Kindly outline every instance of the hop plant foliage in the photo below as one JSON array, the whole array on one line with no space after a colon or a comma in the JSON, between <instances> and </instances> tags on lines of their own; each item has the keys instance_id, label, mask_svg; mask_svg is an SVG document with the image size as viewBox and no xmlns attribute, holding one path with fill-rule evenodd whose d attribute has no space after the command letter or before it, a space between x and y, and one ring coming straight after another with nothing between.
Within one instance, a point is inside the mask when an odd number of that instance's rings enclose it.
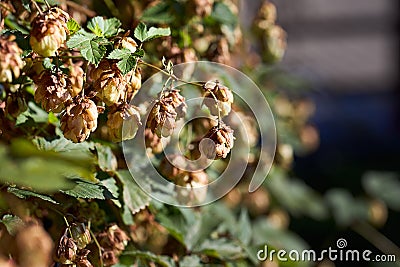
<instances>
[{"instance_id":1,"label":"hop plant foliage","mask_svg":"<svg viewBox=\"0 0 400 267\"><path fill-rule=\"evenodd\" d=\"M151 199L133 179L127 168L119 142L142 137L148 156L165 179L179 187L175 194L182 203L201 203L206 200L209 186L226 167L233 149L241 140L242 130L250 134L251 154L247 158L250 166L243 175L249 178L259 156L259 131L253 118L222 77L180 89L172 88L175 81L186 82L174 73L174 65L197 60L206 60L233 65L239 62L252 71L266 69L260 62L270 63L282 59L286 45L285 32L276 22L276 7L268 2L261 7L254 23L262 51L243 57L243 51L252 51L244 41L238 18L239 7L229 0L106 1L53 1L7 1L1 1L0 35L0 266L37 267L54 265L87 267L94 266L259 266L255 251L269 241L273 247L300 250L306 247L305 242L287 230L291 213L325 219L328 215L321 197L302 182L291 182L288 175L293 158L293 142L298 146L301 140L279 140L271 184L252 194L244 193L250 179L245 179L221 201L200 208L186 209L167 205ZM304 103L295 103L280 95L274 95L273 102L279 103L274 110L286 136L300 136L313 107ZM163 148L172 140L173 133L188 115L202 111L208 117L190 121L177 145L186 149L185 155L168 154ZM155 85L159 90L151 103L140 102L141 84L160 68L168 81ZM373 202L374 222L382 223L386 206L377 200ZM201 158L202 151L211 166L199 170L184 162ZM191 93L205 98L197 110L186 103ZM145 191L151 191L151 178L143 170L139 178L146 182ZM145 167L142 158L135 156L134 165ZM206 139L213 141L202 148L199 144ZM239 124L233 113L246 123ZM160 195L171 188L160 188ZM347 217L340 222L351 223ZM331 194L330 200L335 201L335 194Z\"/></svg>"}]
</instances>

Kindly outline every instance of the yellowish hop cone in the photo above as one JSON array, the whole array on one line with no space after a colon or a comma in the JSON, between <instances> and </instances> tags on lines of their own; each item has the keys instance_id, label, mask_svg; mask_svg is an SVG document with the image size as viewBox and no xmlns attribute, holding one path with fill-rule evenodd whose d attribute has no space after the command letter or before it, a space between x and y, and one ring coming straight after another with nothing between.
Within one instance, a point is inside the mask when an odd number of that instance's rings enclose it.
<instances>
[{"instance_id":1,"label":"yellowish hop cone","mask_svg":"<svg viewBox=\"0 0 400 267\"><path fill-rule=\"evenodd\" d=\"M119 69L115 61L107 60L102 60L96 68L92 69L89 75L91 80L93 81L93 86L98 96L106 105L111 106L120 102L124 98L128 85L126 80L122 73Z\"/></svg>"},{"instance_id":2,"label":"yellowish hop cone","mask_svg":"<svg viewBox=\"0 0 400 267\"><path fill-rule=\"evenodd\" d=\"M54 7L40 14L32 21L31 25L32 27L30 35L30 43L32 48L34 52L44 57L55 56L56 52L64 43L69 33L67 26L67 23L70 17L67 13L62 10L58 8Z\"/></svg>"},{"instance_id":3,"label":"yellowish hop cone","mask_svg":"<svg viewBox=\"0 0 400 267\"><path fill-rule=\"evenodd\" d=\"M137 131L141 124L140 119L140 114L137 108L131 105L125 104L118 107L113 111L112 109L107 116L107 126L109 130L109 136L112 141L116 142L120 142L124 140L128 140L134 138L137 132Z\"/></svg>"}]
</instances>

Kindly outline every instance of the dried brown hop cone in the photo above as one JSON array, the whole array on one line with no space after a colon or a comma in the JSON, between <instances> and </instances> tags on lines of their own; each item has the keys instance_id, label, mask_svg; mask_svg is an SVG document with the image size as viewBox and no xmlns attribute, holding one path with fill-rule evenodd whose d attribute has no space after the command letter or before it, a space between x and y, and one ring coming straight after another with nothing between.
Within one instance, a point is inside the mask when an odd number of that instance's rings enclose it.
<instances>
[{"instance_id":1,"label":"dried brown hop cone","mask_svg":"<svg viewBox=\"0 0 400 267\"><path fill-rule=\"evenodd\" d=\"M234 140L233 130L222 122L220 122L219 125L212 127L209 131L203 138L208 138L212 140L214 144L210 143L204 146L204 151L207 158L211 159L215 159L226 158L232 148L233 148Z\"/></svg>"},{"instance_id":2,"label":"dried brown hop cone","mask_svg":"<svg viewBox=\"0 0 400 267\"><path fill-rule=\"evenodd\" d=\"M71 96L69 92L71 87L71 83L67 76L60 71L55 73L49 70L47 70L42 72L42 73L37 80L36 83L37 88L36 89L34 98L37 103L41 103L42 108L47 111L60 112L63 108L66 101L70 100Z\"/></svg>"},{"instance_id":3,"label":"dried brown hop cone","mask_svg":"<svg viewBox=\"0 0 400 267\"><path fill-rule=\"evenodd\" d=\"M27 110L27 105L25 101L25 98L19 93L13 93L9 95L8 95L6 100L5 113L7 115L9 115L15 118L20 114L25 111Z\"/></svg>"},{"instance_id":4,"label":"dried brown hop cone","mask_svg":"<svg viewBox=\"0 0 400 267\"><path fill-rule=\"evenodd\" d=\"M15 36L11 35L7 36L2 34L0 37L0 82L12 82L13 78L19 78L21 70L24 65L21 57L22 51L18 46L16 42L14 42Z\"/></svg>"},{"instance_id":5,"label":"dried brown hop cone","mask_svg":"<svg viewBox=\"0 0 400 267\"><path fill-rule=\"evenodd\" d=\"M140 118L140 114L138 108L134 106L127 104L123 104L118 106L114 106L110 111L107 116L107 126L109 130L109 136L112 141L116 142L120 142L124 140L128 140L134 138L136 134L138 129L141 125Z\"/></svg>"},{"instance_id":6,"label":"dried brown hop cone","mask_svg":"<svg viewBox=\"0 0 400 267\"><path fill-rule=\"evenodd\" d=\"M163 148L162 142L162 138L158 137L155 133L153 133L151 129L147 128L146 128L144 132L145 140L145 144L147 148L150 148L153 154L158 154L162 152Z\"/></svg>"},{"instance_id":7,"label":"dried brown hop cone","mask_svg":"<svg viewBox=\"0 0 400 267\"><path fill-rule=\"evenodd\" d=\"M204 91L205 89L203 104L209 108L211 114L217 116L219 115L223 117L229 114L231 110L231 106L233 102L233 95L230 89L225 86L221 85L218 81L214 82L209 80L203 87Z\"/></svg>"},{"instance_id":8,"label":"dried brown hop cone","mask_svg":"<svg viewBox=\"0 0 400 267\"><path fill-rule=\"evenodd\" d=\"M124 98L128 85L126 80L124 76L118 67L116 61L108 60L104 59L99 63L98 67L91 70L89 75L91 80L94 82L93 85L98 97L107 105L113 105L118 103Z\"/></svg>"},{"instance_id":9,"label":"dried brown hop cone","mask_svg":"<svg viewBox=\"0 0 400 267\"><path fill-rule=\"evenodd\" d=\"M70 264L74 263L75 259L76 259L77 253L78 248L73 239L74 238L69 238L67 235L67 229L66 229L58 244L55 254L56 260L61 263L64 264Z\"/></svg>"},{"instance_id":10,"label":"dried brown hop cone","mask_svg":"<svg viewBox=\"0 0 400 267\"><path fill-rule=\"evenodd\" d=\"M31 25L32 27L30 37L30 43L34 52L44 57L55 56L56 52L64 43L69 33L67 23L70 18L68 14L59 8L54 7L38 15L32 22Z\"/></svg>"},{"instance_id":11,"label":"dried brown hop cone","mask_svg":"<svg viewBox=\"0 0 400 267\"><path fill-rule=\"evenodd\" d=\"M128 243L129 239L128 235L120 228L115 224L114 224L110 226L105 230L97 235L97 239L101 247L106 250L111 251L117 256L120 255L125 248Z\"/></svg>"},{"instance_id":12,"label":"dried brown hop cone","mask_svg":"<svg viewBox=\"0 0 400 267\"><path fill-rule=\"evenodd\" d=\"M147 127L149 128L160 137L166 137L170 136L173 132L176 126L176 120L177 120L185 116L187 106L185 102L185 98L179 94L178 90L170 90L162 93L159 100L157 100L150 112L147 122Z\"/></svg>"},{"instance_id":13,"label":"dried brown hop cone","mask_svg":"<svg viewBox=\"0 0 400 267\"><path fill-rule=\"evenodd\" d=\"M76 96L82 91L84 82L84 72L82 68L77 64L72 64L68 66L70 71L69 74L69 78L71 82L71 86L69 91L72 97L74 97Z\"/></svg>"},{"instance_id":14,"label":"dried brown hop cone","mask_svg":"<svg viewBox=\"0 0 400 267\"><path fill-rule=\"evenodd\" d=\"M97 127L98 110L96 104L92 100L88 99L74 99L76 100L66 107L66 109L61 118L61 129L67 139L71 140L76 143L82 142L88 138L91 132L95 131Z\"/></svg>"},{"instance_id":15,"label":"dried brown hop cone","mask_svg":"<svg viewBox=\"0 0 400 267\"><path fill-rule=\"evenodd\" d=\"M86 249L81 249L78 253L76 260L76 266L79 267L93 267L93 265L87 258L87 257L90 252L90 250Z\"/></svg>"},{"instance_id":16,"label":"dried brown hop cone","mask_svg":"<svg viewBox=\"0 0 400 267\"><path fill-rule=\"evenodd\" d=\"M134 75L132 73L128 73L127 75L128 87L128 98L126 99L130 100L136 95L141 87L142 83L141 81L142 77L141 74L141 70L140 68L136 68Z\"/></svg>"},{"instance_id":17,"label":"dried brown hop cone","mask_svg":"<svg viewBox=\"0 0 400 267\"><path fill-rule=\"evenodd\" d=\"M104 266L112 266L118 263L119 262L118 258L113 250L105 250L102 254L102 258Z\"/></svg>"}]
</instances>

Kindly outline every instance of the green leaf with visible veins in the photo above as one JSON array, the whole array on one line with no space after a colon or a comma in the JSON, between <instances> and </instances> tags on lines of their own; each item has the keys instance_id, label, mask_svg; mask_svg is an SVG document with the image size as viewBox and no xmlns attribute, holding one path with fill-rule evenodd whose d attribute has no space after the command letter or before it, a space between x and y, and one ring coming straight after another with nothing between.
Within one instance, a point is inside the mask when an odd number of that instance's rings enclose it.
<instances>
[{"instance_id":1,"label":"green leaf with visible veins","mask_svg":"<svg viewBox=\"0 0 400 267\"><path fill-rule=\"evenodd\" d=\"M131 71L131 70L135 68L137 61L137 57L143 57L144 53L145 52L141 49L138 50L134 53L130 53L132 52L128 49L125 48L121 49L116 49L114 50L109 54L107 58L110 59L118 59L119 61L117 64L118 67L124 75Z\"/></svg>"},{"instance_id":2,"label":"green leaf with visible veins","mask_svg":"<svg viewBox=\"0 0 400 267\"><path fill-rule=\"evenodd\" d=\"M165 36L169 36L171 33L170 28L158 28L152 27L148 30L147 35L147 39L146 37L145 41L149 41L154 39L157 38Z\"/></svg>"},{"instance_id":3,"label":"green leaf with visible veins","mask_svg":"<svg viewBox=\"0 0 400 267\"><path fill-rule=\"evenodd\" d=\"M46 195L23 189L21 189L14 187L8 187L7 190L7 192L11 193L18 197L22 199L25 199L30 197L34 197L39 198L46 201L50 202L54 204L58 204L57 202L50 197Z\"/></svg>"},{"instance_id":4,"label":"green leaf with visible veins","mask_svg":"<svg viewBox=\"0 0 400 267\"><path fill-rule=\"evenodd\" d=\"M78 198L92 198L104 200L105 199L115 199L115 198L112 193L105 186L100 183L94 183L84 180L79 179L75 179L75 185L72 189L66 190L59 190L62 192L73 197Z\"/></svg>"},{"instance_id":5,"label":"green leaf with visible veins","mask_svg":"<svg viewBox=\"0 0 400 267\"><path fill-rule=\"evenodd\" d=\"M132 214L134 214L149 205L151 199L136 183L133 178L127 170L120 170L117 174L117 176L123 185L123 197L124 203L129 209Z\"/></svg>"},{"instance_id":6,"label":"green leaf with visible veins","mask_svg":"<svg viewBox=\"0 0 400 267\"><path fill-rule=\"evenodd\" d=\"M93 33L89 33L81 29L76 33L67 41L67 46L71 49L76 48L81 51L82 56L86 59L91 63L95 64L97 66L98 64L104 56L106 52L106 48L104 45L109 41L103 37L99 37Z\"/></svg>"},{"instance_id":7,"label":"green leaf with visible veins","mask_svg":"<svg viewBox=\"0 0 400 267\"><path fill-rule=\"evenodd\" d=\"M121 22L116 18L112 18L104 20L102 17L98 16L90 20L88 24L87 23L87 28L91 30L96 36L101 37L111 37L117 34L120 26L121 26Z\"/></svg>"},{"instance_id":8,"label":"green leaf with visible veins","mask_svg":"<svg viewBox=\"0 0 400 267\"><path fill-rule=\"evenodd\" d=\"M70 18L67 23L67 27L69 31L70 35L72 35L76 32L79 31L80 27L80 26L77 21L72 18Z\"/></svg>"},{"instance_id":9,"label":"green leaf with visible veins","mask_svg":"<svg viewBox=\"0 0 400 267\"><path fill-rule=\"evenodd\" d=\"M135 29L134 33L134 37L138 39L139 41L144 42L147 36L147 27L143 22L139 23Z\"/></svg>"}]
</instances>

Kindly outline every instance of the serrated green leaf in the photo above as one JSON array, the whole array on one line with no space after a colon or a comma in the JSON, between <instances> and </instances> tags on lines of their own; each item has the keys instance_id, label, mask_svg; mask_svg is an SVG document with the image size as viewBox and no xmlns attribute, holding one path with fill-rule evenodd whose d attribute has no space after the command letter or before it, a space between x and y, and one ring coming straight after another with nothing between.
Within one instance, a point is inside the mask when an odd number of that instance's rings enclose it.
<instances>
[{"instance_id":1,"label":"serrated green leaf","mask_svg":"<svg viewBox=\"0 0 400 267\"><path fill-rule=\"evenodd\" d=\"M91 63L95 64L97 66L98 64L104 56L106 52L106 47L104 46L108 41L107 39L99 37L95 34L91 33L87 33L87 32L81 29L70 38L67 42L67 46L71 49L76 48L80 51L82 56Z\"/></svg>"},{"instance_id":2,"label":"serrated green leaf","mask_svg":"<svg viewBox=\"0 0 400 267\"><path fill-rule=\"evenodd\" d=\"M133 53L128 49L123 48L125 49L116 49L111 52L108 56L107 58L110 59L116 59L120 61L117 64L118 67L124 75L134 69L137 63L137 57L143 57L144 53L144 50L140 49L139 49Z\"/></svg>"},{"instance_id":3,"label":"serrated green leaf","mask_svg":"<svg viewBox=\"0 0 400 267\"><path fill-rule=\"evenodd\" d=\"M116 186L116 182L114 178L110 177L110 178L101 181L101 182L103 185L104 186L107 188L114 198L118 198L119 194L118 189L119 191L117 184Z\"/></svg>"},{"instance_id":4,"label":"serrated green leaf","mask_svg":"<svg viewBox=\"0 0 400 267\"><path fill-rule=\"evenodd\" d=\"M149 41L154 39L157 38L171 35L171 31L169 27L167 28L158 28L152 27L148 30L147 35L145 41Z\"/></svg>"},{"instance_id":5,"label":"serrated green leaf","mask_svg":"<svg viewBox=\"0 0 400 267\"><path fill-rule=\"evenodd\" d=\"M70 35L72 35L78 31L80 30L80 26L77 21L72 18L70 18L67 23L67 27L69 31Z\"/></svg>"},{"instance_id":6,"label":"serrated green leaf","mask_svg":"<svg viewBox=\"0 0 400 267\"><path fill-rule=\"evenodd\" d=\"M128 207L132 214L134 214L149 205L151 199L150 196L145 193L136 183L130 173L126 170L122 170L117 172L117 176L123 185L123 198L124 204ZM147 189L150 190L150 187Z\"/></svg>"},{"instance_id":7,"label":"serrated green leaf","mask_svg":"<svg viewBox=\"0 0 400 267\"><path fill-rule=\"evenodd\" d=\"M97 153L97 159L100 169L106 172L109 171L115 171L117 168L117 160L110 147L97 143L95 146Z\"/></svg>"},{"instance_id":8,"label":"serrated green leaf","mask_svg":"<svg viewBox=\"0 0 400 267\"><path fill-rule=\"evenodd\" d=\"M0 219L0 223L3 223L6 227L6 228L10 235L15 235L19 228L24 225L24 222L17 216L12 215L10 214L6 214Z\"/></svg>"},{"instance_id":9,"label":"serrated green leaf","mask_svg":"<svg viewBox=\"0 0 400 267\"><path fill-rule=\"evenodd\" d=\"M166 2L160 2L160 3L154 6L145 9L140 19L142 21L153 23L167 23L172 22L175 18L174 14L171 13L169 9L170 5Z\"/></svg>"},{"instance_id":10,"label":"serrated green leaf","mask_svg":"<svg viewBox=\"0 0 400 267\"><path fill-rule=\"evenodd\" d=\"M94 183L84 180L79 179L75 179L75 183L74 187L68 190L60 190L61 192L76 198L97 199L102 199L100 200L109 199L116 199L113 195L105 186L100 183Z\"/></svg>"},{"instance_id":11,"label":"serrated green leaf","mask_svg":"<svg viewBox=\"0 0 400 267\"><path fill-rule=\"evenodd\" d=\"M104 20L103 17L97 16L92 19L88 22L87 27L89 29L96 35L99 37L111 37L117 34L120 26L121 26L121 22L116 18L112 18Z\"/></svg>"},{"instance_id":12,"label":"serrated green leaf","mask_svg":"<svg viewBox=\"0 0 400 267\"><path fill-rule=\"evenodd\" d=\"M132 54L130 50L125 48L121 49L116 49L111 52L107 57L109 59L122 59L126 57L128 57Z\"/></svg>"},{"instance_id":13,"label":"serrated green leaf","mask_svg":"<svg viewBox=\"0 0 400 267\"><path fill-rule=\"evenodd\" d=\"M133 56L131 55L130 57L124 58L117 63L118 68L120 69L123 75L125 75L135 68L137 61L137 59Z\"/></svg>"},{"instance_id":14,"label":"serrated green leaf","mask_svg":"<svg viewBox=\"0 0 400 267\"><path fill-rule=\"evenodd\" d=\"M39 198L46 201L56 204L58 204L57 202L47 195L41 194L27 190L14 187L8 187L7 191L10 193L11 193L20 198L25 199L30 197L34 197Z\"/></svg>"},{"instance_id":15,"label":"serrated green leaf","mask_svg":"<svg viewBox=\"0 0 400 267\"><path fill-rule=\"evenodd\" d=\"M134 37L138 39L140 42L144 42L148 35L147 34L147 26L142 22L140 23L139 23L135 29L134 33Z\"/></svg>"}]
</instances>

